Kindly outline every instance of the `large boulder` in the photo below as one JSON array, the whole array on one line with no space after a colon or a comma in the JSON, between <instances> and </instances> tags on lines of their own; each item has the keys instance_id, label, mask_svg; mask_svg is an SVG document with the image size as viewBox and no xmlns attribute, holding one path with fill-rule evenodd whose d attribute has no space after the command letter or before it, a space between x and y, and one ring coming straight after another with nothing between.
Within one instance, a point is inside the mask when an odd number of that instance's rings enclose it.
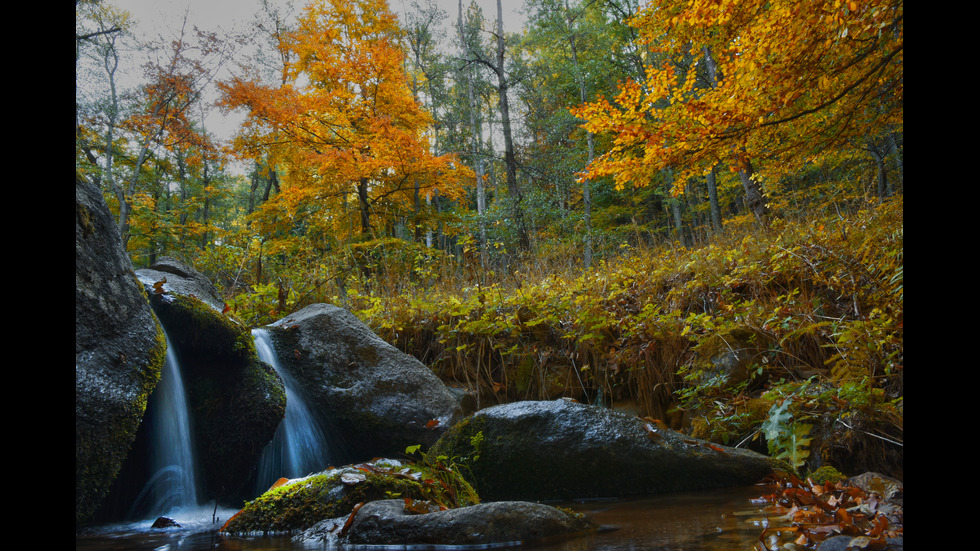
<instances>
[{"instance_id":1,"label":"large boulder","mask_svg":"<svg viewBox=\"0 0 980 551\"><path fill-rule=\"evenodd\" d=\"M510 403L481 410L453 426L429 452L429 457L442 457L466 467L463 471L484 500L565 499L596 497L618 497L711 489L756 483L779 467L775 461L756 452L720 446L672 431L657 423L619 412L562 399L553 401L534 401Z\"/></svg>"},{"instance_id":2,"label":"large boulder","mask_svg":"<svg viewBox=\"0 0 980 551\"><path fill-rule=\"evenodd\" d=\"M230 503L250 496L255 467L263 449L271 440L284 415L286 403L282 380L272 367L258 359L250 329L222 312L223 303L208 280L190 267L173 258L164 258L149 267L135 272L150 294L150 303L166 331L180 364L193 422L194 435L198 444L198 458L206 499L217 498Z\"/></svg>"},{"instance_id":3,"label":"large boulder","mask_svg":"<svg viewBox=\"0 0 980 551\"><path fill-rule=\"evenodd\" d=\"M403 453L408 446L417 445L428 447L450 426L463 416L458 400L432 371L412 356L404 353L380 338L350 312L329 304L313 304L269 326L282 369L300 384L312 409L320 414L341 441L339 455L344 462L355 462L378 456L391 456Z\"/></svg>"},{"instance_id":4,"label":"large boulder","mask_svg":"<svg viewBox=\"0 0 980 551\"><path fill-rule=\"evenodd\" d=\"M149 395L158 382L166 351L164 335L149 306L142 287L136 278L113 219L98 188L76 175L76 525L90 519L102 503L130 450L147 405Z\"/></svg>"}]
</instances>

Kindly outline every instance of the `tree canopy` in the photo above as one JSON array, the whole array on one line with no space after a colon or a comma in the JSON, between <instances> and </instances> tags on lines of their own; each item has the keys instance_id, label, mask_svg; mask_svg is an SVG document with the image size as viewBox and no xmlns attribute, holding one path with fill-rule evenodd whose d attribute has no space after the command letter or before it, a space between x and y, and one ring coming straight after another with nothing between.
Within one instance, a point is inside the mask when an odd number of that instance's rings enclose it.
<instances>
[{"instance_id":1,"label":"tree canopy","mask_svg":"<svg viewBox=\"0 0 980 551\"><path fill-rule=\"evenodd\" d=\"M267 162L287 174L282 200L292 204L293 213L299 204L315 202L322 208L316 214L329 230L342 235L354 229L347 217L353 212L358 213L360 233L369 234L373 229L372 212L398 213L406 209L417 186L429 194L437 190L445 196L459 197L468 173L454 157L433 155L431 147L431 118L411 93L405 68L405 55L400 43L402 32L384 0L342 1L311 1L300 15L296 30L287 35L280 45L294 61L286 67L285 82L267 85L254 78L236 77L220 85L224 95L223 104L230 108L247 107L248 117L235 146L246 155L257 159L268 155ZM348 208L348 203L357 203L357 209Z\"/></svg>"},{"instance_id":2,"label":"tree canopy","mask_svg":"<svg viewBox=\"0 0 980 551\"><path fill-rule=\"evenodd\" d=\"M586 170L588 177L613 176L618 186L647 184L656 172L669 167L678 170L674 192L682 192L689 176L699 176L721 162L741 171L750 159L765 161L758 168L775 180L857 140L901 129L903 118L903 72L904 14L902 1L840 2L764 1L674 1L652 3L629 20L637 31L648 71L644 79L626 79L612 102L601 99L573 109L593 132L613 134L615 144Z\"/></svg>"}]
</instances>

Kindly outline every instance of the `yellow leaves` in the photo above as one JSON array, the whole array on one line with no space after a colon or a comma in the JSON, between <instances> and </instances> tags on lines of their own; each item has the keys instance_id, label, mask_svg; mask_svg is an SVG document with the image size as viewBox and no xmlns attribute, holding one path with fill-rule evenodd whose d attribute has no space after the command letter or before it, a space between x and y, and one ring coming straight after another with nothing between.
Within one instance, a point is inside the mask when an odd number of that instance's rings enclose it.
<instances>
[{"instance_id":1,"label":"yellow leaves","mask_svg":"<svg viewBox=\"0 0 980 551\"><path fill-rule=\"evenodd\" d=\"M648 65L642 87L634 82L623 85L614 105L597 102L575 111L590 132L613 134L614 148L593 163L589 175L614 174L618 186L642 181L659 168L695 165L694 174L740 150L749 158L767 158L763 170L774 169L773 176L793 163L792 159L819 153L817 148L844 147L850 137L864 135L876 128L874 120L902 120L902 3L896 0L838 0L831 4L778 0L665 0L647 8L630 20L645 47L669 60L686 56L686 64ZM703 51L709 51L717 65L717 80L711 88L698 83L693 75L705 61ZM880 89L892 89L896 102L869 107L868 103L889 100Z\"/></svg>"}]
</instances>

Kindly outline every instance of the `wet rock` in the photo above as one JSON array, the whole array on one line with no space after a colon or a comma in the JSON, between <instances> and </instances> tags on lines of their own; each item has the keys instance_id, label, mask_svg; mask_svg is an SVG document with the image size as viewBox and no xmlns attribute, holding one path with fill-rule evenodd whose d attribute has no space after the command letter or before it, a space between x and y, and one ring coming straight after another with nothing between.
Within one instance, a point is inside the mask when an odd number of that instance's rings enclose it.
<instances>
[{"instance_id":1,"label":"wet rock","mask_svg":"<svg viewBox=\"0 0 980 551\"><path fill-rule=\"evenodd\" d=\"M181 527L181 525L173 519L168 517L162 516L156 519L151 526L151 528L157 529L173 527Z\"/></svg>"},{"instance_id":2,"label":"wet rock","mask_svg":"<svg viewBox=\"0 0 980 551\"><path fill-rule=\"evenodd\" d=\"M116 479L134 441L147 404L148 397L158 382L166 351L165 339L122 245L116 225L97 187L76 175L76 395L75 406L76 526L91 519L103 504L112 484Z\"/></svg>"},{"instance_id":3,"label":"wet rock","mask_svg":"<svg viewBox=\"0 0 980 551\"><path fill-rule=\"evenodd\" d=\"M856 537L852 536L838 535L829 538L820 543L816 549L819 551L853 551L867 549L874 549L878 551L903 551L904 547L904 537L888 538L884 547L869 545L869 541L867 537L861 536Z\"/></svg>"},{"instance_id":4,"label":"wet rock","mask_svg":"<svg viewBox=\"0 0 980 551\"><path fill-rule=\"evenodd\" d=\"M303 385L310 408L319 413L342 441L342 462L354 462L373 457L397 455L412 445L430 446L450 426L463 416L459 401L431 370L413 357L402 352L379 337L350 312L332 305L313 304L269 326L282 369Z\"/></svg>"},{"instance_id":5,"label":"wet rock","mask_svg":"<svg viewBox=\"0 0 980 551\"><path fill-rule=\"evenodd\" d=\"M194 436L198 443L198 456L202 477L206 482L204 499L218 498L227 503L238 503L251 495L253 471L263 449L272 438L285 412L285 391L281 378L270 366L259 360L249 328L222 312L223 303L209 281L201 274L178 260L164 257L148 268L136 272L150 298L150 304L166 330L180 362L194 426Z\"/></svg>"},{"instance_id":6,"label":"wet rock","mask_svg":"<svg viewBox=\"0 0 980 551\"><path fill-rule=\"evenodd\" d=\"M225 524L221 531L234 534L251 533L287 533L307 530L324 521L334 521L319 525L322 540L330 534L338 535L336 518L343 524L358 504L385 499L395 494L404 499L433 501L447 507L464 506L477 503L478 499L472 488L455 473L443 470L434 470L424 465L405 464L397 460L383 459L331 469L306 477L275 485L262 495L251 501Z\"/></svg>"},{"instance_id":7,"label":"wet rock","mask_svg":"<svg viewBox=\"0 0 980 551\"><path fill-rule=\"evenodd\" d=\"M570 499L592 497L618 497L711 489L756 483L780 465L766 456L750 451L720 446L672 431L663 426L627 414L565 400L508 403L482 410L451 428L429 452L429 456L444 456L466 465L464 472L485 501L509 500Z\"/></svg>"},{"instance_id":8,"label":"wet rock","mask_svg":"<svg viewBox=\"0 0 980 551\"><path fill-rule=\"evenodd\" d=\"M367 503L358 510L342 542L349 544L394 545L432 544L449 545L474 545L537 541L571 535L594 529L595 525L586 516L538 503L511 501L487 503L423 514L410 514L403 499L378 501Z\"/></svg>"}]
</instances>

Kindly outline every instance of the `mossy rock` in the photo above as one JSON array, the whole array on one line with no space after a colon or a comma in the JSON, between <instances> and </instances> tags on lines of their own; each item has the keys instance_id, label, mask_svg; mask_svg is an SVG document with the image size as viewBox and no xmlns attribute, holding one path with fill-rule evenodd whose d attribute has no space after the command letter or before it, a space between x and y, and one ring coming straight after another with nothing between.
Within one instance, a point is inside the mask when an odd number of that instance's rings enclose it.
<instances>
[{"instance_id":1,"label":"mossy rock","mask_svg":"<svg viewBox=\"0 0 980 551\"><path fill-rule=\"evenodd\" d=\"M529 500L650 495L672 492L704 490L754 484L775 471L778 462L755 452L722 446L681 434L647 420L599 407L561 400L538 402L518 402L484 409L454 426L428 451L428 456L455 462L484 500Z\"/></svg>"},{"instance_id":2,"label":"mossy rock","mask_svg":"<svg viewBox=\"0 0 980 551\"><path fill-rule=\"evenodd\" d=\"M166 258L146 269L137 270L137 274L150 297L150 304L166 331L180 363L193 421L194 437L199 444L198 457L205 485L205 499L219 499L224 503L235 503L251 495L247 493L252 487L255 465L284 416L286 400L282 379L272 367L259 360L250 329L221 311L222 303L205 277L175 259Z\"/></svg>"},{"instance_id":3,"label":"mossy rock","mask_svg":"<svg viewBox=\"0 0 980 551\"><path fill-rule=\"evenodd\" d=\"M447 469L388 459L377 459L370 462L333 469L299 479L293 479L277 485L257 498L245 504L244 508L226 523L221 531L234 534L259 533L287 533L306 530L321 521L349 515L357 504L391 498L423 500L449 507L475 505L479 500L473 488L456 473Z\"/></svg>"},{"instance_id":4,"label":"mossy rock","mask_svg":"<svg viewBox=\"0 0 980 551\"><path fill-rule=\"evenodd\" d=\"M75 411L76 527L93 520L98 511L104 508L106 498L131 451L151 393L158 383L166 351L164 335L148 304L142 287L133 274L132 266L123 246L114 220L98 188L76 172L76 388Z\"/></svg>"}]
</instances>

